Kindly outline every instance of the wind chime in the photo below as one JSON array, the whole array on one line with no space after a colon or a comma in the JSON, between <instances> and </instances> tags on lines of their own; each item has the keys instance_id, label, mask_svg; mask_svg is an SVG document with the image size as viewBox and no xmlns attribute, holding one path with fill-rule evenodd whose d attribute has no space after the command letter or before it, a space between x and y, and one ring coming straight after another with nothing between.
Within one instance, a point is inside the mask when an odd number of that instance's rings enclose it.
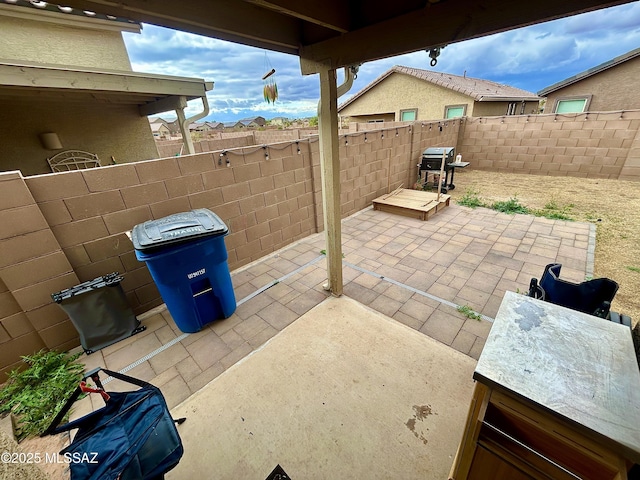
<instances>
[{"instance_id":1,"label":"wind chime","mask_svg":"<svg viewBox=\"0 0 640 480\"><path fill-rule=\"evenodd\" d=\"M278 89L276 81L274 76L275 70L271 65L265 51L265 71L267 68L269 69L262 78L264 82L263 93L265 101L270 104L275 102L278 98Z\"/></svg>"}]
</instances>

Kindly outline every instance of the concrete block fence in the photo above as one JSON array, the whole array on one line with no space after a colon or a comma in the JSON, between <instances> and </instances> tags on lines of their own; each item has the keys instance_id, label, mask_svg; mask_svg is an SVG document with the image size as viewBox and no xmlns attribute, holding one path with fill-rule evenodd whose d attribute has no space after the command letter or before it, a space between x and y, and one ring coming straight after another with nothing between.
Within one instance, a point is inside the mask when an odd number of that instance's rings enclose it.
<instances>
[{"instance_id":1,"label":"concrete block fence","mask_svg":"<svg viewBox=\"0 0 640 480\"><path fill-rule=\"evenodd\" d=\"M50 294L114 271L124 274L122 285L133 311L140 314L163 302L144 264L138 262L126 233L138 223L197 208L208 208L217 213L231 229L225 240L232 270L258 259L305 236L323 230L320 164L318 138L310 132L297 132L281 143L257 143L254 131L249 138L245 133L200 142L201 153L118 165L89 170L25 177L18 171L0 173L0 372L6 372L19 365L21 356L44 348L66 350L79 345L77 334L65 313L51 301ZM473 169L533 174L640 180L640 110L578 114L468 118L430 122L351 125L340 137L342 215L348 216L370 205L373 199L403 185L410 188L417 178L417 168L422 150L434 146L454 146ZM181 142L172 141L167 144L173 148Z\"/></svg>"},{"instance_id":2,"label":"concrete block fence","mask_svg":"<svg viewBox=\"0 0 640 480\"><path fill-rule=\"evenodd\" d=\"M591 112L579 114L562 114L528 115L505 117L484 117L464 118L457 150L464 155L464 160L471 162L472 168L502 172L631 180L640 180L640 110L609 112Z\"/></svg>"},{"instance_id":3,"label":"concrete block fence","mask_svg":"<svg viewBox=\"0 0 640 480\"><path fill-rule=\"evenodd\" d=\"M210 208L229 226L230 232L225 241L232 270L258 259L284 246L323 229L319 144L316 136L265 145L233 147L199 154L122 164L95 169L25 177L18 171L0 173L0 225L0 370L6 373L20 364L20 356L44 349L68 350L80 344L77 333L62 309L51 300L52 293L115 271L124 274L122 285L130 305L138 315L163 302L144 263L138 262L126 232L141 222L197 208ZM342 214L347 216L370 205L371 200L402 185L409 186L415 182L420 153L427 147L453 145L457 142L459 125L451 123L443 130L419 124L353 133L340 137L342 193Z\"/></svg>"}]
</instances>

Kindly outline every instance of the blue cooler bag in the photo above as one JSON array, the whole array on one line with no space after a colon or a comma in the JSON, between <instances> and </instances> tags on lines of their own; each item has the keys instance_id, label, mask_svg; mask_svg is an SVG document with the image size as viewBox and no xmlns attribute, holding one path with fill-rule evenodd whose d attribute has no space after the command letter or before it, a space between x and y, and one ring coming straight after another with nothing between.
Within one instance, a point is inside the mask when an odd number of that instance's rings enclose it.
<instances>
[{"instance_id":1,"label":"blue cooler bag","mask_svg":"<svg viewBox=\"0 0 640 480\"><path fill-rule=\"evenodd\" d=\"M71 480L148 480L159 478L178 464L184 452L175 423L181 424L185 419L173 420L160 390L147 382L115 372L99 368L87 374L96 384L97 388L89 388L82 382L42 436L78 429L71 445L60 451L61 458L70 466ZM100 393L105 401L105 406L83 417L56 427L82 392ZM124 392L105 392L98 376L100 369L112 377L142 387L136 391Z\"/></svg>"}]
</instances>

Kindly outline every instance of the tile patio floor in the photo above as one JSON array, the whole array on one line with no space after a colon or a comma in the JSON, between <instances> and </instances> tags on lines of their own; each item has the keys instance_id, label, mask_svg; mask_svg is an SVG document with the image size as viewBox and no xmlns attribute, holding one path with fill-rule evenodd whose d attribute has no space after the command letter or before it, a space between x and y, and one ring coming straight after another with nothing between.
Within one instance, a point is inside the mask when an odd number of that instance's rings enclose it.
<instances>
[{"instance_id":1,"label":"tile patio floor","mask_svg":"<svg viewBox=\"0 0 640 480\"><path fill-rule=\"evenodd\" d=\"M471 209L453 204L427 222L367 209L344 220L342 224L344 263L344 294L475 359L479 356L505 290L526 292L531 277L540 277L545 265L552 262L563 263L562 278L578 282L593 273L593 254L595 247L595 228L590 224L549 220L530 216L502 214L488 209ZM184 335L178 330L166 309L160 307L141 316L146 331L81 359L88 369L101 365L149 381L161 388L171 409L263 344L328 296L321 286L326 280L326 261L321 252L325 245L323 233L306 238L252 264L231 273L238 307L230 318L211 323L199 333ZM100 406L100 396L91 396L75 405L74 418ZM468 319L456 310L456 305L467 305L483 315L483 320ZM131 389L130 385L114 380L107 384L107 390Z\"/></svg>"}]
</instances>

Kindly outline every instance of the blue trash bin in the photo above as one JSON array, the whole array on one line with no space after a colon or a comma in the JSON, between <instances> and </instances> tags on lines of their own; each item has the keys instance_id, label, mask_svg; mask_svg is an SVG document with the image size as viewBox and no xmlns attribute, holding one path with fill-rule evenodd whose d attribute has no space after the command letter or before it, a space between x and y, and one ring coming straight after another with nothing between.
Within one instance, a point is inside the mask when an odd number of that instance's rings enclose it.
<instances>
[{"instance_id":1,"label":"blue trash bin","mask_svg":"<svg viewBox=\"0 0 640 480\"><path fill-rule=\"evenodd\" d=\"M236 301L227 261L228 256L223 237L228 234L228 228L216 214L206 209L197 209L190 212L181 213L136 225L132 231L132 238L137 259L145 262L162 297L178 328L185 333L197 332L210 322L230 317L236 309Z\"/></svg>"}]
</instances>

